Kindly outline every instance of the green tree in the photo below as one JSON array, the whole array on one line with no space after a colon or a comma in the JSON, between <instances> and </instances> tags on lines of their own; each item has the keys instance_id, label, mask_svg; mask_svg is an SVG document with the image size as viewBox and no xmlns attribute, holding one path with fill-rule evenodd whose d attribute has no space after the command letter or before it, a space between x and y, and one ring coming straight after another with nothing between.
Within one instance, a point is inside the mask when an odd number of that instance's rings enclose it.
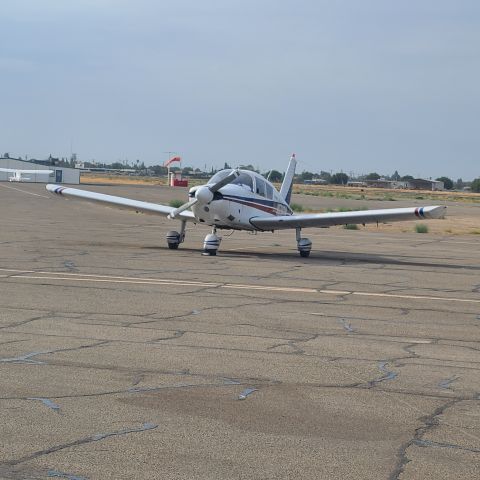
<instances>
[{"instance_id":1,"label":"green tree","mask_svg":"<svg viewBox=\"0 0 480 480\"><path fill-rule=\"evenodd\" d=\"M304 171L302 173L298 175L298 180L302 182L306 180L312 180L314 176L314 175L312 172Z\"/></svg>"},{"instance_id":2,"label":"green tree","mask_svg":"<svg viewBox=\"0 0 480 480\"><path fill-rule=\"evenodd\" d=\"M458 178L455 184L455 188L459 190L462 190L464 187L465 186L463 181L462 178Z\"/></svg>"},{"instance_id":3,"label":"green tree","mask_svg":"<svg viewBox=\"0 0 480 480\"><path fill-rule=\"evenodd\" d=\"M473 180L471 184L471 190L474 192L480 192L480 178L477 178Z\"/></svg>"},{"instance_id":4,"label":"green tree","mask_svg":"<svg viewBox=\"0 0 480 480\"><path fill-rule=\"evenodd\" d=\"M392 174L391 179L391 180L395 181L399 181L401 178L397 170L394 170L396 171Z\"/></svg>"},{"instance_id":5,"label":"green tree","mask_svg":"<svg viewBox=\"0 0 480 480\"><path fill-rule=\"evenodd\" d=\"M240 169L253 171L258 173L258 172L253 165L249 164L248 165L244 165L240 166Z\"/></svg>"},{"instance_id":6,"label":"green tree","mask_svg":"<svg viewBox=\"0 0 480 480\"><path fill-rule=\"evenodd\" d=\"M381 178L381 177L378 173L374 172L372 172L365 176L365 180L377 180Z\"/></svg>"},{"instance_id":7,"label":"green tree","mask_svg":"<svg viewBox=\"0 0 480 480\"><path fill-rule=\"evenodd\" d=\"M450 178L446 177L440 177L435 180L440 181L442 181L444 184L444 188L447 190L452 190L453 188L453 182Z\"/></svg>"},{"instance_id":8,"label":"green tree","mask_svg":"<svg viewBox=\"0 0 480 480\"><path fill-rule=\"evenodd\" d=\"M270 182L277 183L281 182L283 178L283 174L280 172L276 170L271 170L268 176Z\"/></svg>"},{"instance_id":9,"label":"green tree","mask_svg":"<svg viewBox=\"0 0 480 480\"><path fill-rule=\"evenodd\" d=\"M410 175L406 175L401 177L401 180L404 181L414 180L414 177Z\"/></svg>"},{"instance_id":10,"label":"green tree","mask_svg":"<svg viewBox=\"0 0 480 480\"><path fill-rule=\"evenodd\" d=\"M165 167L162 165L155 165L150 167L150 169L153 171L154 175L160 176L162 175L166 175L168 171L167 167Z\"/></svg>"},{"instance_id":11,"label":"green tree","mask_svg":"<svg viewBox=\"0 0 480 480\"><path fill-rule=\"evenodd\" d=\"M332 175L329 172L325 171L321 171L319 177L324 180L328 183L332 183L331 182Z\"/></svg>"},{"instance_id":12,"label":"green tree","mask_svg":"<svg viewBox=\"0 0 480 480\"><path fill-rule=\"evenodd\" d=\"M338 172L333 175L332 174L331 181L333 184L342 185L346 185L348 181L349 178L348 175L342 172Z\"/></svg>"}]
</instances>

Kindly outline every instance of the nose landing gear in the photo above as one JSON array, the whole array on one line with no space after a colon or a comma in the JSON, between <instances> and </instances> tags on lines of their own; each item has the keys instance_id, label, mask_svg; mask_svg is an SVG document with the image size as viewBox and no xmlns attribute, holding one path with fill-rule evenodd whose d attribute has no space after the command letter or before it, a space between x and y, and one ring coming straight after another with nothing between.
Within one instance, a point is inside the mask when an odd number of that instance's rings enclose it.
<instances>
[{"instance_id":1,"label":"nose landing gear","mask_svg":"<svg viewBox=\"0 0 480 480\"><path fill-rule=\"evenodd\" d=\"M213 227L212 232L211 234L206 235L204 242L204 250L202 254L205 255L211 256L215 256L220 245L221 239L221 237L217 236L216 233L216 227Z\"/></svg>"},{"instance_id":2,"label":"nose landing gear","mask_svg":"<svg viewBox=\"0 0 480 480\"><path fill-rule=\"evenodd\" d=\"M215 256L220 245L221 237L217 236L216 231L216 227L213 227L212 232L205 237L203 255ZM173 231L169 231L166 236L167 242L169 249L176 250L179 246L185 240L185 235L186 221L182 221L181 226L181 232Z\"/></svg>"}]
</instances>

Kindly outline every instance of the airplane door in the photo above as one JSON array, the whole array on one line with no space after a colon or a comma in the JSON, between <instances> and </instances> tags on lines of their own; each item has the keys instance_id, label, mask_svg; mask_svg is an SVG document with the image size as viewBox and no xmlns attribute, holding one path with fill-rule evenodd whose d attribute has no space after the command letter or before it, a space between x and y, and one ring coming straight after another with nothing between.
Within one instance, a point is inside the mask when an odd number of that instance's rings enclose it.
<instances>
[{"instance_id":1,"label":"airplane door","mask_svg":"<svg viewBox=\"0 0 480 480\"><path fill-rule=\"evenodd\" d=\"M61 170L55 170L55 179L56 183L61 183L63 178L63 171Z\"/></svg>"}]
</instances>

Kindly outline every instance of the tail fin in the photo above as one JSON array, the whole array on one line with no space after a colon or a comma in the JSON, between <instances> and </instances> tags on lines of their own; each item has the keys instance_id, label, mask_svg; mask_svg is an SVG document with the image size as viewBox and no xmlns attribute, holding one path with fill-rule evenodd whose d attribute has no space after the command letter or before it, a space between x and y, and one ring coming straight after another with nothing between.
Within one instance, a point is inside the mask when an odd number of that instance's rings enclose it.
<instances>
[{"instance_id":1,"label":"tail fin","mask_svg":"<svg viewBox=\"0 0 480 480\"><path fill-rule=\"evenodd\" d=\"M291 197L293 184L294 174L295 174L296 162L295 153L293 153L291 157L281 186L280 193L281 197L289 204L290 204Z\"/></svg>"}]
</instances>

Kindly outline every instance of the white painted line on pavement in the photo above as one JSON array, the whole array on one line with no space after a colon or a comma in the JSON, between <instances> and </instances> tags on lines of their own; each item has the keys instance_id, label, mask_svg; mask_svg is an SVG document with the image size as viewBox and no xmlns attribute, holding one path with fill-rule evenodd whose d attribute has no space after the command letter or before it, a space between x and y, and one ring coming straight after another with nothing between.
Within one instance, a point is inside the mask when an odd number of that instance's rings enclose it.
<instances>
[{"instance_id":1,"label":"white painted line on pavement","mask_svg":"<svg viewBox=\"0 0 480 480\"><path fill-rule=\"evenodd\" d=\"M204 282L198 281L166 279L145 277L132 277L86 274L66 272L56 272L8 269L0 268L0 272L11 272L11 275L1 275L0 278L19 279L35 279L39 280L44 279L59 281L80 282L90 282L136 284L168 286L179 286L221 288L244 290L258 290L274 292L283 292L317 294L343 296L349 295L353 296L376 297L398 299L437 301L472 303L480 304L480 299L475 299L452 297L445 297L421 295L398 294L374 292L350 291L308 288L300 287L286 287L271 285L241 284L215 282Z\"/></svg>"},{"instance_id":2,"label":"white painted line on pavement","mask_svg":"<svg viewBox=\"0 0 480 480\"><path fill-rule=\"evenodd\" d=\"M15 187L4 185L0 183L0 185L1 187L9 189L18 191L23 193L40 197L50 199L51 197L46 195L42 195L35 193L26 191Z\"/></svg>"}]
</instances>

